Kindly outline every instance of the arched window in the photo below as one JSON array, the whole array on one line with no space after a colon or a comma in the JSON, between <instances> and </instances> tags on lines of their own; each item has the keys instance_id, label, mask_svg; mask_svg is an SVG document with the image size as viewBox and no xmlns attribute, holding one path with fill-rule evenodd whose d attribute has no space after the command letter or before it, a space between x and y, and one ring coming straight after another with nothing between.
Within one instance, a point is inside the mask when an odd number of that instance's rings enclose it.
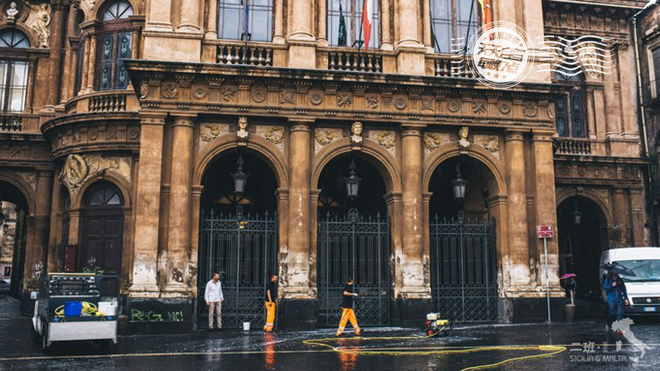
<instances>
[{"instance_id":1,"label":"arched window","mask_svg":"<svg viewBox=\"0 0 660 371\"><path fill-rule=\"evenodd\" d=\"M132 55L132 39L133 31L129 16L133 15L133 11L130 5L127 1L117 1L109 5L102 14L102 26L99 33L97 44L98 61L97 82L97 90L126 89L129 82L128 75L123 62L126 59L130 59Z\"/></svg>"},{"instance_id":2,"label":"arched window","mask_svg":"<svg viewBox=\"0 0 660 371\"><path fill-rule=\"evenodd\" d=\"M477 0L429 0L431 13L431 25L435 51L439 53L459 53L466 44L469 48L469 42L466 38L471 38L477 31L480 20L479 16L480 4Z\"/></svg>"},{"instance_id":3,"label":"arched window","mask_svg":"<svg viewBox=\"0 0 660 371\"><path fill-rule=\"evenodd\" d=\"M4 56L0 58L0 113L15 112L22 112L25 108L29 67L28 62L5 56L10 56L11 54L2 50L7 49L14 49L29 48L30 44L29 40L25 34L15 29L7 29L0 32L0 55Z\"/></svg>"},{"instance_id":4,"label":"arched window","mask_svg":"<svg viewBox=\"0 0 660 371\"><path fill-rule=\"evenodd\" d=\"M364 33L362 29L362 17L364 2L360 0L327 0L327 24L328 44L334 46L353 46L358 47L364 40ZM371 7L370 11L372 16L371 34L368 48L380 48L379 32L380 28L379 21L379 1L375 0L370 0Z\"/></svg>"},{"instance_id":5,"label":"arched window","mask_svg":"<svg viewBox=\"0 0 660 371\"><path fill-rule=\"evenodd\" d=\"M241 40L245 39L245 21L247 18L247 30L248 40L253 41L271 41L272 37L273 21L273 0L218 0L218 36L220 39ZM246 4L249 9L246 10Z\"/></svg>"},{"instance_id":6,"label":"arched window","mask_svg":"<svg viewBox=\"0 0 660 371\"><path fill-rule=\"evenodd\" d=\"M587 133L586 129L585 100L584 75L582 72L575 74L563 69L558 69L554 76L558 83L571 86L568 94L557 99L556 104L556 121L557 131L560 136L569 137L586 137Z\"/></svg>"},{"instance_id":7,"label":"arched window","mask_svg":"<svg viewBox=\"0 0 660 371\"><path fill-rule=\"evenodd\" d=\"M94 192L89 195L86 201L86 206L95 206L122 205L121 197L119 191L116 187L107 186L105 187L100 187Z\"/></svg>"}]
</instances>

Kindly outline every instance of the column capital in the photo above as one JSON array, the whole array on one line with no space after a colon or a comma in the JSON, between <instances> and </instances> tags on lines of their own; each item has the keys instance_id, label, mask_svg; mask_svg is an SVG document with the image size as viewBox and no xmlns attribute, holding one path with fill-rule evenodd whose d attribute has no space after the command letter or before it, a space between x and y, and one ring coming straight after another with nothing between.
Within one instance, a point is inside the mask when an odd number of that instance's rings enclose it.
<instances>
[{"instance_id":1,"label":"column capital","mask_svg":"<svg viewBox=\"0 0 660 371\"><path fill-rule=\"evenodd\" d=\"M524 131L516 130L506 130L504 133L504 140L505 142L512 141L524 141L524 136L525 132Z\"/></svg>"},{"instance_id":2,"label":"column capital","mask_svg":"<svg viewBox=\"0 0 660 371\"><path fill-rule=\"evenodd\" d=\"M165 122L165 114L153 112L144 111L140 113L140 121L141 125L163 126Z\"/></svg>"},{"instance_id":3,"label":"column capital","mask_svg":"<svg viewBox=\"0 0 660 371\"><path fill-rule=\"evenodd\" d=\"M300 131L311 132L310 124L314 121L309 122L307 121L301 121L297 120L295 121L291 120L289 126L289 130L292 134L292 132Z\"/></svg>"},{"instance_id":4,"label":"column capital","mask_svg":"<svg viewBox=\"0 0 660 371\"><path fill-rule=\"evenodd\" d=\"M421 138L422 134L422 129L418 127L402 126L401 129L401 135L402 137L411 136L416 136Z\"/></svg>"},{"instance_id":5,"label":"column capital","mask_svg":"<svg viewBox=\"0 0 660 371\"><path fill-rule=\"evenodd\" d=\"M195 117L193 116L175 116L174 118L174 122L173 127L177 127L180 126L184 127L193 128L195 124Z\"/></svg>"},{"instance_id":6,"label":"column capital","mask_svg":"<svg viewBox=\"0 0 660 371\"><path fill-rule=\"evenodd\" d=\"M282 188L278 188L276 192L276 197L278 201L287 201L289 198L289 189Z\"/></svg>"}]
</instances>

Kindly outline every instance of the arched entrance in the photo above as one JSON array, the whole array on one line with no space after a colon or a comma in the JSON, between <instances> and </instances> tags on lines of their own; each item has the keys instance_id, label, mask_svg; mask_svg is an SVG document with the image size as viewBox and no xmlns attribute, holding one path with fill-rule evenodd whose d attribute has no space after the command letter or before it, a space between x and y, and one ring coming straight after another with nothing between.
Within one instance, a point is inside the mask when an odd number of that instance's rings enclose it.
<instances>
[{"instance_id":1,"label":"arched entrance","mask_svg":"<svg viewBox=\"0 0 660 371\"><path fill-rule=\"evenodd\" d=\"M208 166L202 179L203 189L200 206L199 270L198 283L198 312L200 325L207 323L208 310L204 302L205 286L215 272L220 273L225 301L222 307L223 327L237 328L247 321L258 327L263 325L265 316L263 303L266 284L271 274L277 274L278 234L277 205L276 193L277 189L277 181L272 171L262 159L250 151L235 151L221 154ZM241 193L241 182L245 186Z\"/></svg>"},{"instance_id":2,"label":"arched entrance","mask_svg":"<svg viewBox=\"0 0 660 371\"><path fill-rule=\"evenodd\" d=\"M576 273L578 286L576 292L576 299L585 299L597 302L601 300L599 269L601 252L607 248L607 223L604 215L598 204L586 197L576 196L567 199L560 203L557 210L560 276L567 273Z\"/></svg>"},{"instance_id":3,"label":"arched entrance","mask_svg":"<svg viewBox=\"0 0 660 371\"><path fill-rule=\"evenodd\" d=\"M8 182L0 181L0 230L0 265L2 270L0 276L4 280L9 279L9 287L6 288L11 296L18 297L23 290L24 267L25 265L28 234L28 202L26 198L19 188Z\"/></svg>"},{"instance_id":4,"label":"arched entrance","mask_svg":"<svg viewBox=\"0 0 660 371\"><path fill-rule=\"evenodd\" d=\"M336 326L340 319L343 288L348 278L352 277L359 295L356 299L356 314L362 326L389 325L390 290L390 225L384 198L386 191L385 183L377 169L369 163L367 158L357 154L344 154L333 159L323 168L317 186L321 190L318 201L317 251L317 284L319 309L318 322L319 326ZM355 187L357 182L357 192L349 190L350 186Z\"/></svg>"},{"instance_id":5,"label":"arched entrance","mask_svg":"<svg viewBox=\"0 0 660 371\"><path fill-rule=\"evenodd\" d=\"M124 200L119 188L107 181L99 181L88 188L83 196L82 219L82 232L80 253L76 270L86 272L99 272L115 274L121 274L121 262L123 243L124 215Z\"/></svg>"},{"instance_id":6,"label":"arched entrance","mask_svg":"<svg viewBox=\"0 0 660 371\"><path fill-rule=\"evenodd\" d=\"M442 162L433 172L429 185L429 190L432 194L429 203L429 231L432 295L435 309L445 317L458 322L482 322L495 321L497 317L497 281L495 241L495 222L489 209L488 198L497 193L497 185L492 173L483 163L468 157L453 157Z\"/></svg>"}]
</instances>

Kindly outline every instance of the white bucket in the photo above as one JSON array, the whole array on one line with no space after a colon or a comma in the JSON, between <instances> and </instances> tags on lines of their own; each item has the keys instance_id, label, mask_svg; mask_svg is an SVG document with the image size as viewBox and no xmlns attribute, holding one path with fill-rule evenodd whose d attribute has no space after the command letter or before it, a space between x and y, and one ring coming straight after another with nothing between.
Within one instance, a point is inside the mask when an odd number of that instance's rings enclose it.
<instances>
[{"instance_id":1,"label":"white bucket","mask_svg":"<svg viewBox=\"0 0 660 371\"><path fill-rule=\"evenodd\" d=\"M250 322L243 322L243 330L245 331L249 331L250 329Z\"/></svg>"}]
</instances>

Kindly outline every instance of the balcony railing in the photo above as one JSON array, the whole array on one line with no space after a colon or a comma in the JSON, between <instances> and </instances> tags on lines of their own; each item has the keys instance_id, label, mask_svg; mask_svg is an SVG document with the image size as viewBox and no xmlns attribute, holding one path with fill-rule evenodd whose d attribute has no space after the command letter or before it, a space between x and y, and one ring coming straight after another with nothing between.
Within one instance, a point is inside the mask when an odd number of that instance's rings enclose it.
<instances>
[{"instance_id":1,"label":"balcony railing","mask_svg":"<svg viewBox=\"0 0 660 371\"><path fill-rule=\"evenodd\" d=\"M3 115L0 119L0 131L5 132L23 132L23 119L21 116Z\"/></svg>"},{"instance_id":2,"label":"balcony railing","mask_svg":"<svg viewBox=\"0 0 660 371\"><path fill-rule=\"evenodd\" d=\"M461 55L457 55L435 54L433 57L433 67L434 75L438 77L452 78L471 79L475 78L474 74L470 66L470 57Z\"/></svg>"},{"instance_id":3,"label":"balcony railing","mask_svg":"<svg viewBox=\"0 0 660 371\"><path fill-rule=\"evenodd\" d=\"M566 138L556 138L555 141L556 150L555 154L578 155L591 155L592 152L590 139Z\"/></svg>"},{"instance_id":4,"label":"balcony railing","mask_svg":"<svg viewBox=\"0 0 660 371\"><path fill-rule=\"evenodd\" d=\"M131 88L126 90L118 90L95 92L87 94L82 94L69 100L65 106L65 113L68 114L92 112L115 112L136 111L138 108L137 97Z\"/></svg>"},{"instance_id":5,"label":"balcony railing","mask_svg":"<svg viewBox=\"0 0 660 371\"><path fill-rule=\"evenodd\" d=\"M217 50L217 57L216 62L220 64L229 65L240 65L263 66L273 66L273 49L267 46L243 45L218 45Z\"/></svg>"},{"instance_id":6,"label":"balcony railing","mask_svg":"<svg viewBox=\"0 0 660 371\"><path fill-rule=\"evenodd\" d=\"M347 71L372 72L383 72L383 58L382 54L375 53L359 52L354 49L348 50L334 50L328 52L328 70Z\"/></svg>"}]
</instances>

